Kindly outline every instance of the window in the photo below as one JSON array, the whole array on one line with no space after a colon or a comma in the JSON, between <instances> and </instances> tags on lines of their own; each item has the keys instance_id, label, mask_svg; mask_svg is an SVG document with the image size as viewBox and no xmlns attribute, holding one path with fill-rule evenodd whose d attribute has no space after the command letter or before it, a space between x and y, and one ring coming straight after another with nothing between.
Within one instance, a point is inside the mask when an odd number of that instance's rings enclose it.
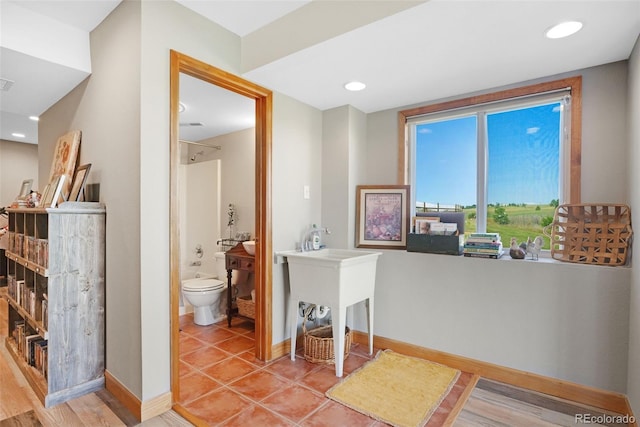
<instances>
[{"instance_id":1,"label":"window","mask_svg":"<svg viewBox=\"0 0 640 427\"><path fill-rule=\"evenodd\" d=\"M401 182L411 184L415 213L453 210L465 212L465 232L499 232L504 238L515 237L520 241L542 234L542 228L551 220L557 203L579 202L580 150L580 77L568 79L408 110L400 112L401 131L400 158L405 160L400 174Z\"/></svg>"}]
</instances>

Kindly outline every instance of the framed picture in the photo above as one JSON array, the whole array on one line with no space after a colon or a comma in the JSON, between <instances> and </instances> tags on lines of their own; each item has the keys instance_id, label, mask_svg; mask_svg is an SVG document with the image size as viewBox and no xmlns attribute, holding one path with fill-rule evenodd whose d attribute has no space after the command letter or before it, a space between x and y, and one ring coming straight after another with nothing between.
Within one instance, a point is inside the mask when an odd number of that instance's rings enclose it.
<instances>
[{"instance_id":1,"label":"framed picture","mask_svg":"<svg viewBox=\"0 0 640 427\"><path fill-rule=\"evenodd\" d=\"M41 194L39 206L42 207L44 207L45 200L46 200L51 190L51 185L49 184L47 184Z\"/></svg>"},{"instance_id":2,"label":"framed picture","mask_svg":"<svg viewBox=\"0 0 640 427\"><path fill-rule=\"evenodd\" d=\"M78 167L76 171L74 179L69 196L68 201L81 201L81 197L83 196L83 189L91 167L91 164L86 164Z\"/></svg>"},{"instance_id":3,"label":"framed picture","mask_svg":"<svg viewBox=\"0 0 640 427\"><path fill-rule=\"evenodd\" d=\"M23 180L21 187L20 192L17 198L21 198L25 197L30 194L32 186L33 180L34 179L26 179L28 180Z\"/></svg>"},{"instance_id":4,"label":"framed picture","mask_svg":"<svg viewBox=\"0 0 640 427\"><path fill-rule=\"evenodd\" d=\"M44 207L48 207L55 208L62 198L64 201L63 192L64 184L66 180L66 175L60 175L53 180L51 186L50 190L44 204Z\"/></svg>"},{"instance_id":5,"label":"framed picture","mask_svg":"<svg viewBox=\"0 0 640 427\"><path fill-rule=\"evenodd\" d=\"M49 182L51 183L53 179L61 175L65 175L64 186L61 194L66 198L69 194L74 172L76 168L81 141L81 131L74 130L58 138L55 149L51 169Z\"/></svg>"},{"instance_id":6,"label":"framed picture","mask_svg":"<svg viewBox=\"0 0 640 427\"><path fill-rule=\"evenodd\" d=\"M410 194L408 185L383 185L379 186L356 186L357 199L356 210L356 247L362 248L401 249L406 249L407 229L409 222Z\"/></svg>"}]
</instances>

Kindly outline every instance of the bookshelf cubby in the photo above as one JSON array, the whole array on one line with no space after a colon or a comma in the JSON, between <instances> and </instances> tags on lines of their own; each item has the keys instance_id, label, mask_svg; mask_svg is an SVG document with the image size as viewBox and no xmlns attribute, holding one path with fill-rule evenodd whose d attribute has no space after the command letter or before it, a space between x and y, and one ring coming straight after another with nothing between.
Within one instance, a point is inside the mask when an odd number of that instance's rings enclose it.
<instances>
[{"instance_id":1,"label":"bookshelf cubby","mask_svg":"<svg viewBox=\"0 0 640 427\"><path fill-rule=\"evenodd\" d=\"M105 297L105 207L98 203L67 202L54 209L8 209L9 221L9 246L6 253L8 287L4 295L8 302L8 335L5 345L19 368L45 407L50 407L104 387L105 331L104 305Z\"/></svg>"}]
</instances>

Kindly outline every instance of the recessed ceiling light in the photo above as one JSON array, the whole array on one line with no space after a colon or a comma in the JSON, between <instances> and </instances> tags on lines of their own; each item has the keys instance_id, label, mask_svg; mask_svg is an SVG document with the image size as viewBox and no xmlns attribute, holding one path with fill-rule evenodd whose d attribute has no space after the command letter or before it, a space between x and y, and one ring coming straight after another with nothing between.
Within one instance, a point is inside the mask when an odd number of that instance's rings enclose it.
<instances>
[{"instance_id":1,"label":"recessed ceiling light","mask_svg":"<svg viewBox=\"0 0 640 427\"><path fill-rule=\"evenodd\" d=\"M583 27L583 23L576 21L568 21L556 25L547 30L545 34L547 38L553 39L557 39L566 37L576 33Z\"/></svg>"},{"instance_id":2,"label":"recessed ceiling light","mask_svg":"<svg viewBox=\"0 0 640 427\"><path fill-rule=\"evenodd\" d=\"M35 116L29 116L29 119L33 121L39 121L39 117Z\"/></svg>"},{"instance_id":3,"label":"recessed ceiling light","mask_svg":"<svg viewBox=\"0 0 640 427\"><path fill-rule=\"evenodd\" d=\"M19 133L12 133L12 136L19 138L25 138L25 134Z\"/></svg>"},{"instance_id":4,"label":"recessed ceiling light","mask_svg":"<svg viewBox=\"0 0 640 427\"><path fill-rule=\"evenodd\" d=\"M366 88L366 86L364 83L357 81L353 81L349 82L344 85L345 89L349 90L350 91L358 91L362 90Z\"/></svg>"}]
</instances>

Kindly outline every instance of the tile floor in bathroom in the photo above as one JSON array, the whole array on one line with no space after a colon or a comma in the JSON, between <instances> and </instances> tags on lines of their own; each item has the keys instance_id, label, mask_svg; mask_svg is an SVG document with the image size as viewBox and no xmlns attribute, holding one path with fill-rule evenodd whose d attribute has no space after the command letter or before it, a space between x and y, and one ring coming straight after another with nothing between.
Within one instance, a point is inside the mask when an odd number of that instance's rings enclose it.
<instances>
[{"instance_id":1,"label":"tile floor in bathroom","mask_svg":"<svg viewBox=\"0 0 640 427\"><path fill-rule=\"evenodd\" d=\"M187 410L213 426L342 426L381 426L385 424L354 411L325 397L324 393L341 379L336 377L333 365L314 364L306 361L300 351L294 363L287 355L267 363L257 360L254 355L254 324L250 321L234 318L230 329L225 321L206 327L195 325L191 313L180 317L180 402ZM471 374L462 374L451 392L430 420L427 426L441 425L471 379ZM353 344L351 352L344 365L345 377L371 359L365 345Z\"/></svg>"}]
</instances>

